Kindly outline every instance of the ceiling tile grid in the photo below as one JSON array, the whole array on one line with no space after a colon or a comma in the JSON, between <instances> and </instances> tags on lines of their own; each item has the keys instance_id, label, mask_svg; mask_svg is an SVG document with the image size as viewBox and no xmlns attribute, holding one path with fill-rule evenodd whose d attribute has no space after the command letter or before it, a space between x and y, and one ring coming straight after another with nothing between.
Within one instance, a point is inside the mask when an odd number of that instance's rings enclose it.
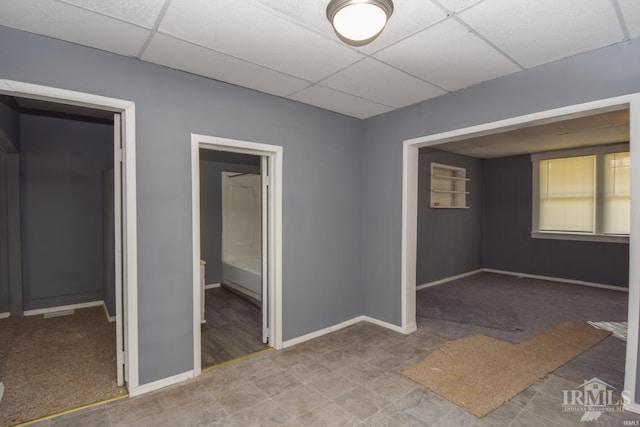
<instances>
[{"instance_id":1,"label":"ceiling tile grid","mask_svg":"<svg viewBox=\"0 0 640 427\"><path fill-rule=\"evenodd\" d=\"M624 37L613 3L609 0L486 0L456 15L464 22L526 68L532 67L623 41Z\"/></svg>"},{"instance_id":2,"label":"ceiling tile grid","mask_svg":"<svg viewBox=\"0 0 640 427\"><path fill-rule=\"evenodd\" d=\"M624 20L629 32L630 38L635 38L640 37L640 2L637 0L618 0L623 17Z\"/></svg>"},{"instance_id":3,"label":"ceiling tile grid","mask_svg":"<svg viewBox=\"0 0 640 427\"><path fill-rule=\"evenodd\" d=\"M325 77L364 57L360 53L343 45L281 18L275 14L240 0L172 0L157 31L162 32L238 58L301 78L314 81Z\"/></svg>"},{"instance_id":4,"label":"ceiling tile grid","mask_svg":"<svg viewBox=\"0 0 640 427\"><path fill-rule=\"evenodd\" d=\"M309 86L309 82L220 53L161 34L157 34L152 40L142 56L143 60L218 80L283 97L289 95Z\"/></svg>"},{"instance_id":5,"label":"ceiling tile grid","mask_svg":"<svg viewBox=\"0 0 640 427\"><path fill-rule=\"evenodd\" d=\"M392 17L380 37L368 45L357 48L342 43L335 35L326 17L326 0L0 0L0 24L132 57L298 101L358 118L366 118L508 74L640 36L640 0L396 0Z\"/></svg>"},{"instance_id":6,"label":"ceiling tile grid","mask_svg":"<svg viewBox=\"0 0 640 427\"><path fill-rule=\"evenodd\" d=\"M337 73L322 81L322 85L369 100L396 108L400 108L423 100L432 98L446 93L445 91L371 58L367 58Z\"/></svg>"},{"instance_id":7,"label":"ceiling tile grid","mask_svg":"<svg viewBox=\"0 0 640 427\"><path fill-rule=\"evenodd\" d=\"M120 0L59 0L62 2L80 7L118 19L141 26L148 29L152 29L160 16L165 0L146 0L142 1Z\"/></svg>"},{"instance_id":8,"label":"ceiling tile grid","mask_svg":"<svg viewBox=\"0 0 640 427\"><path fill-rule=\"evenodd\" d=\"M314 85L287 97L290 99L319 107L346 115L362 119L384 113L394 109L391 107L375 103L367 100L325 87L318 85Z\"/></svg>"},{"instance_id":9,"label":"ceiling tile grid","mask_svg":"<svg viewBox=\"0 0 640 427\"><path fill-rule=\"evenodd\" d=\"M488 44L467 28L455 20L451 19L416 34L374 55L377 58L422 79L449 91L453 91L520 70L518 66Z\"/></svg>"},{"instance_id":10,"label":"ceiling tile grid","mask_svg":"<svg viewBox=\"0 0 640 427\"><path fill-rule=\"evenodd\" d=\"M136 56L150 34L148 30L77 7L53 0L0 0L0 24L23 30L127 56Z\"/></svg>"}]
</instances>

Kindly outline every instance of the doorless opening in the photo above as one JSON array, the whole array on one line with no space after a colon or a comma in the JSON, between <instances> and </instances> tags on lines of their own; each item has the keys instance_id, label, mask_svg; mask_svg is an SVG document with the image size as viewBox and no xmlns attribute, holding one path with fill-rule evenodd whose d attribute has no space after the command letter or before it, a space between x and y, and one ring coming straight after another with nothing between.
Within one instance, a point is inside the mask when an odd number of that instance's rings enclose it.
<instances>
[{"instance_id":1,"label":"doorless opening","mask_svg":"<svg viewBox=\"0 0 640 427\"><path fill-rule=\"evenodd\" d=\"M420 148L456 141L476 136L481 136L503 131L575 117L579 117L621 108L629 107L629 116L631 163L631 182L640 182L640 156L634 155L640 143L640 94L634 94L555 109L418 138L405 141L403 149L402 238L401 271L402 326L405 331L416 330L416 273L417 210L418 158ZM640 322L640 264L629 262L628 331L624 387L625 409L640 413L640 404L636 403L638 396L636 395L638 363L638 337ZM640 215L635 214L640 208L640 192L631 190L631 230L640 230ZM629 252L630 260L637 259L640 248L640 233L631 232L629 239Z\"/></svg>"},{"instance_id":2,"label":"doorless opening","mask_svg":"<svg viewBox=\"0 0 640 427\"><path fill-rule=\"evenodd\" d=\"M232 288L251 297L260 296L263 329L262 334L263 342L276 349L282 347L281 242L282 147L258 143L192 134L191 153L192 164L193 280L194 375L200 375L202 368L202 342L201 327L204 297L201 269L201 213L200 150L206 151L211 150L244 155L257 156L260 160L260 166L254 171L222 174L227 177L227 186L225 191L231 194L235 191L237 196L235 200L243 211L236 226L237 232L231 238L236 240L233 249L223 247L222 258L226 255L231 262L222 264L222 270L227 266L228 272L227 284ZM261 197L256 198L250 184L253 180L250 175L260 174ZM260 218L254 213L246 212L246 207L254 205L260 203ZM229 234L234 226L227 224L223 228ZM260 275L244 274L252 271L260 271ZM261 237L254 232L261 229ZM250 256L260 253L260 257ZM257 265L250 268L252 263Z\"/></svg>"},{"instance_id":3,"label":"doorless opening","mask_svg":"<svg viewBox=\"0 0 640 427\"><path fill-rule=\"evenodd\" d=\"M268 186L263 184L261 163L263 158L258 156L200 148L199 152L200 182L200 220L202 284L201 363L203 369L243 356L266 349L268 319L267 315L268 287L261 289L268 270L262 268L265 242L262 231L266 229L262 224L265 214L262 203L267 198L264 193Z\"/></svg>"},{"instance_id":4,"label":"doorless opening","mask_svg":"<svg viewBox=\"0 0 640 427\"><path fill-rule=\"evenodd\" d=\"M135 153L135 106L133 102L84 93L8 80L0 80L0 94L20 98L34 99L110 112L114 113L114 169L120 173L114 172L114 211L122 213L114 215L115 238L121 237L121 244L116 241L114 252L116 267L116 280L120 277L121 286L116 281L116 328L118 332L116 354L118 363L117 374L119 383L126 382L130 394L134 394L139 386L137 344L137 251L136 228Z\"/></svg>"}]
</instances>

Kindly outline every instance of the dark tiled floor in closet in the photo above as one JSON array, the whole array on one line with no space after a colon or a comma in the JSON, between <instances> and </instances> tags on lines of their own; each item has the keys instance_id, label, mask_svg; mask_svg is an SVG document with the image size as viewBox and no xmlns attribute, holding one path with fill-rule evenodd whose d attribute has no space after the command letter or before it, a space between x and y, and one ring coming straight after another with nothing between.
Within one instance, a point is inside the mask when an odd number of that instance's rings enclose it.
<instances>
[{"instance_id":1,"label":"dark tiled floor in closet","mask_svg":"<svg viewBox=\"0 0 640 427\"><path fill-rule=\"evenodd\" d=\"M201 325L202 368L207 367L265 349L267 346L262 343L262 316L259 302L240 296L234 292L223 287L205 290L205 315L206 323Z\"/></svg>"}]
</instances>

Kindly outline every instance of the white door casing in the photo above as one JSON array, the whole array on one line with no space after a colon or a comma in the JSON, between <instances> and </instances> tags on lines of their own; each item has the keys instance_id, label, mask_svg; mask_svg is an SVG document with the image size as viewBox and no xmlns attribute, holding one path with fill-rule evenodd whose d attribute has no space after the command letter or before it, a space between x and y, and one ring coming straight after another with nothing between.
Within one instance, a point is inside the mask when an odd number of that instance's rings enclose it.
<instances>
[{"instance_id":1,"label":"white door casing","mask_svg":"<svg viewBox=\"0 0 640 427\"><path fill-rule=\"evenodd\" d=\"M137 238L135 128L135 104L130 101L11 80L0 79L0 94L5 95L53 102L114 112L120 117L118 130L118 120L114 121L114 182L114 206L121 205L121 221L115 220L115 234L122 236L121 247L122 253L115 252L116 268L123 272L115 277L121 277L121 286L116 288L116 294L120 287L122 293L122 304L116 308L116 328L123 332L124 349L116 354L117 359L123 361L125 368L123 376L130 394L134 396L139 386L138 365L138 329L137 306ZM118 169L117 158L121 161L121 174L115 173ZM117 376L120 382L121 371L119 367ZM122 189L119 197L116 189ZM120 134L120 141L116 140Z\"/></svg>"},{"instance_id":2,"label":"white door casing","mask_svg":"<svg viewBox=\"0 0 640 427\"><path fill-rule=\"evenodd\" d=\"M253 155L263 157L263 169L269 171L267 202L269 212L267 228L268 235L267 242L267 255L262 257L267 259L268 285L267 299L269 320L268 339L269 345L277 349L282 349L282 191L283 147L274 145L195 134L191 134L192 201L192 245L193 262L192 266L193 276L193 334L194 349L193 372L195 376L200 375L201 366L200 295L199 270L200 264L200 191L199 148Z\"/></svg>"},{"instance_id":3,"label":"white door casing","mask_svg":"<svg viewBox=\"0 0 640 427\"><path fill-rule=\"evenodd\" d=\"M270 252L269 247L270 234L269 225L269 187L271 186L269 180L270 176L268 170L269 163L267 157L263 156L261 159L261 170L260 183L261 205L260 209L261 213L261 280L262 290L261 294L262 320L262 340L265 344L269 343L269 333L270 309L269 305L270 297L269 292L270 274L268 257Z\"/></svg>"},{"instance_id":4,"label":"white door casing","mask_svg":"<svg viewBox=\"0 0 640 427\"><path fill-rule=\"evenodd\" d=\"M566 118L577 117L628 107L630 111L630 124L631 178L631 233L629 239L629 274L628 329L624 385L625 409L640 413L640 403L636 403L640 398L636 394L638 367L638 339L640 328L640 264L635 262L640 256L640 193L632 184L640 181L640 155L636 155L640 150L640 93L627 95L568 106L498 121L416 138L404 141L403 148L402 192L401 281L401 327L406 333L416 329L416 274L417 214L418 160L419 148L465 139L474 136L488 135L502 131L554 121L561 117Z\"/></svg>"}]
</instances>

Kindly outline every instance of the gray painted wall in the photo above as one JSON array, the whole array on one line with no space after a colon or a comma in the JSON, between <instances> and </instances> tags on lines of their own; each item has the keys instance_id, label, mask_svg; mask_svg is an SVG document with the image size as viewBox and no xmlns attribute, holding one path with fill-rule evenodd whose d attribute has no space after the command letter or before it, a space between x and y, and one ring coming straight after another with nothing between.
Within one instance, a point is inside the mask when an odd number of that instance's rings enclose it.
<instances>
[{"instance_id":1,"label":"gray painted wall","mask_svg":"<svg viewBox=\"0 0 640 427\"><path fill-rule=\"evenodd\" d=\"M9 251L10 246L9 239L9 212L10 206L8 202L8 198L11 191L9 184L10 179L9 172L10 165L8 163L15 154L8 154L5 152L16 153L19 142L19 115L17 107L12 99L8 97L0 96L0 313L10 312L10 274Z\"/></svg>"},{"instance_id":2,"label":"gray painted wall","mask_svg":"<svg viewBox=\"0 0 640 427\"><path fill-rule=\"evenodd\" d=\"M530 155L484 160L484 192L485 204L484 227L485 238L483 251L484 267L509 271L579 280L617 286L628 287L629 245L625 244L534 239L530 236L532 220L532 164Z\"/></svg>"},{"instance_id":3,"label":"gray painted wall","mask_svg":"<svg viewBox=\"0 0 640 427\"><path fill-rule=\"evenodd\" d=\"M6 178L7 169L6 164L6 153L0 149L0 313L6 313L10 311L9 300L9 283L8 244L7 191Z\"/></svg>"},{"instance_id":4,"label":"gray painted wall","mask_svg":"<svg viewBox=\"0 0 640 427\"><path fill-rule=\"evenodd\" d=\"M205 269L206 284L222 283L222 206L221 175L222 171L235 172L247 172L260 171L260 157L240 154L200 149L200 201L201 259L207 262Z\"/></svg>"},{"instance_id":5,"label":"gray painted wall","mask_svg":"<svg viewBox=\"0 0 640 427\"><path fill-rule=\"evenodd\" d=\"M138 306L140 383L144 384L193 369L193 358L190 137L195 133L284 146L283 199L283 335L285 340L327 327L362 314L362 298L360 258L361 230L360 190L361 164L360 151L361 121L291 101L136 60L0 26L0 49L3 53L0 75L4 78L131 100L136 103L136 120L138 244Z\"/></svg>"},{"instance_id":6,"label":"gray painted wall","mask_svg":"<svg viewBox=\"0 0 640 427\"><path fill-rule=\"evenodd\" d=\"M113 125L102 124L38 115L22 114L20 119L21 149L21 205L23 281L24 309L28 310L90 301L103 300L103 257L102 172L113 166Z\"/></svg>"},{"instance_id":7,"label":"gray painted wall","mask_svg":"<svg viewBox=\"0 0 640 427\"><path fill-rule=\"evenodd\" d=\"M640 92L640 38L631 41L558 61L497 79L376 117L364 121L362 169L361 212L363 219L363 232L361 246L364 314L399 325L401 321L401 294L400 290L401 264L402 142L408 139L584 102Z\"/></svg>"},{"instance_id":8,"label":"gray painted wall","mask_svg":"<svg viewBox=\"0 0 640 427\"><path fill-rule=\"evenodd\" d=\"M23 311L22 263L21 245L20 179L20 155L16 153L11 153L6 155L6 184L7 206L7 222L8 262L9 290L9 303L11 315L22 315Z\"/></svg>"},{"instance_id":9,"label":"gray painted wall","mask_svg":"<svg viewBox=\"0 0 640 427\"><path fill-rule=\"evenodd\" d=\"M400 295L402 164L402 144L404 140L417 137L573 104L628 94L640 91L640 39L601 49L513 74L376 117L364 121L364 138L361 210L363 218L362 259L364 307L365 314L396 324L400 324L401 306Z\"/></svg>"},{"instance_id":10,"label":"gray painted wall","mask_svg":"<svg viewBox=\"0 0 640 427\"><path fill-rule=\"evenodd\" d=\"M482 160L441 151L428 147L420 149L418 181L418 203L417 284L422 284L481 268L487 268L591 282L624 287L628 287L629 245L624 244L536 239L531 239L532 187L532 163L529 155ZM467 168L467 176L472 179L468 184L470 210L430 209L429 204L430 174L430 162L442 163Z\"/></svg>"},{"instance_id":11,"label":"gray painted wall","mask_svg":"<svg viewBox=\"0 0 640 427\"><path fill-rule=\"evenodd\" d=\"M6 152L17 152L19 147L19 109L12 98L0 95L0 147L4 148Z\"/></svg>"},{"instance_id":12,"label":"gray painted wall","mask_svg":"<svg viewBox=\"0 0 640 427\"><path fill-rule=\"evenodd\" d=\"M116 315L115 288L115 240L114 195L114 169L112 168L102 172L102 186L101 190L102 202L102 242L103 246L102 257L103 298L109 314L112 317Z\"/></svg>"},{"instance_id":13,"label":"gray painted wall","mask_svg":"<svg viewBox=\"0 0 640 427\"><path fill-rule=\"evenodd\" d=\"M419 285L482 268L482 231L483 203L482 180L482 160L441 151L434 148L426 147L420 149L419 158L418 185L417 255L416 282ZM467 182L467 189L470 193L467 197L468 209L434 209L430 207L431 162L466 168L466 176L471 180Z\"/></svg>"}]
</instances>

